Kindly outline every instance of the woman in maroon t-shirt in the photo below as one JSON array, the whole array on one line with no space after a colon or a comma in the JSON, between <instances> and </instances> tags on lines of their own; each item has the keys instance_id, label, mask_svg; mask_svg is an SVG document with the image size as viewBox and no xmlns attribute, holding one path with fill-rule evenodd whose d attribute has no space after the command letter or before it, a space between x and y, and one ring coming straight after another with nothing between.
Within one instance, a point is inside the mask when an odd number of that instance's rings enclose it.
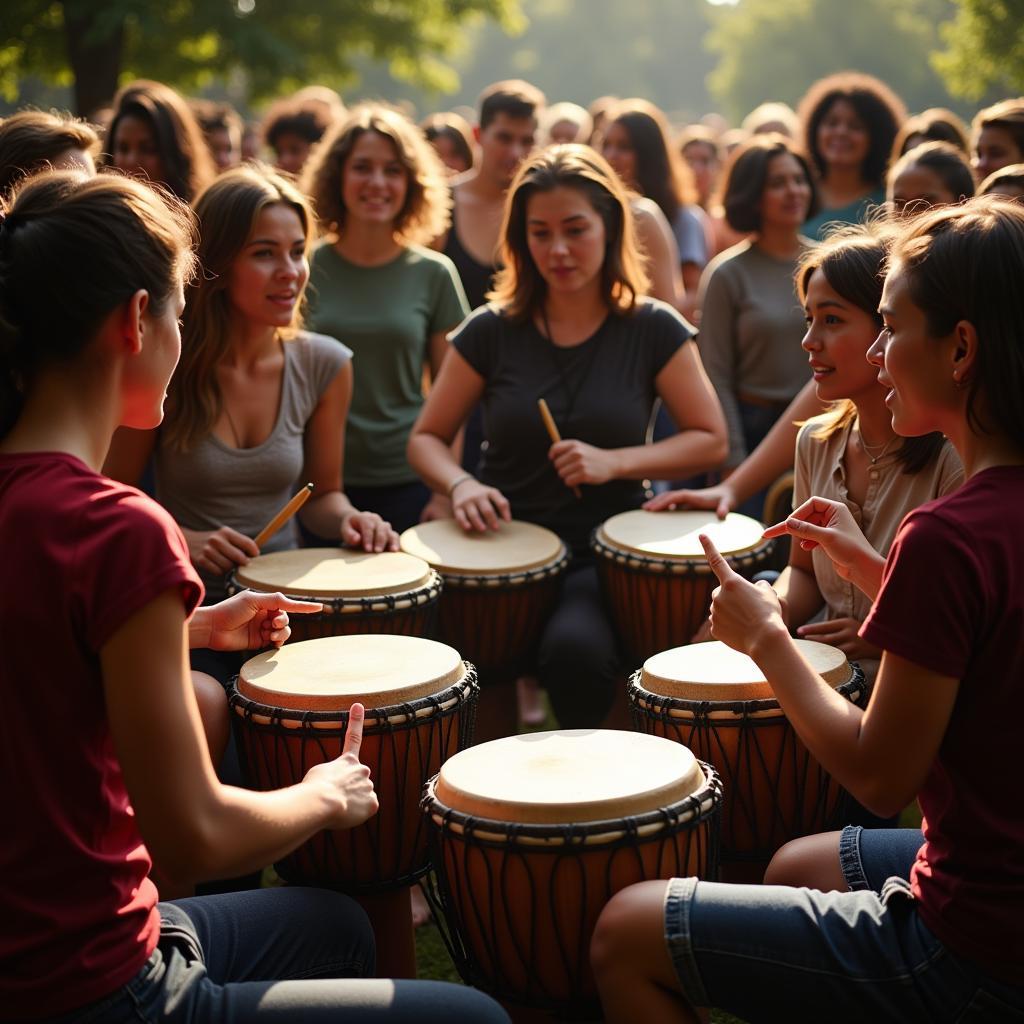
<instances>
[{"instance_id":1,"label":"woman in maroon t-shirt","mask_svg":"<svg viewBox=\"0 0 1024 1024\"><path fill-rule=\"evenodd\" d=\"M847 830L794 841L777 853L765 880L788 885L735 886L685 879L640 884L619 894L604 910L591 950L607 1020L697 1021L696 1007L718 1006L749 1020L1024 1021L1024 812L1015 771L1020 738L1019 700L1024 672L1024 537L1020 510L1024 505L1024 290L1024 209L1012 203L986 198L922 214L898 230L880 307L885 326L867 356L885 387L894 430L907 437L942 431L962 458L967 482L958 490L908 514L884 563L865 541L844 504L813 497L768 534L787 532L806 549L820 544L841 574L875 599L860 634L885 652L869 705L863 712L844 701L805 662L790 639L771 588L741 580L705 537L708 559L720 582L710 615L713 635L756 660L804 743L841 784L878 815L897 813L917 796L923 813L923 844L920 830Z\"/></svg>"},{"instance_id":2,"label":"woman in maroon t-shirt","mask_svg":"<svg viewBox=\"0 0 1024 1024\"><path fill-rule=\"evenodd\" d=\"M0 782L11 827L0 845L0 1020L40 1020L68 1014L100 1024L142 1019L164 1021L338 1020L348 1009L362 1020L508 1020L495 1004L470 990L435 983L373 981L375 947L366 917L354 902L339 894L294 887L159 903L149 852L165 874L187 881L253 871L286 854L322 828L353 828L375 813L377 804L368 768L358 761L364 709L354 703L342 757L314 767L294 787L269 793L222 786L213 771L187 672L187 645L237 651L283 643L289 633L286 611L317 611L319 605L248 594L197 610L202 591L180 530L155 502L98 472L117 425L150 430L161 422L167 385L181 351L178 322L192 265L190 217L182 204L128 178L50 171L20 188L0 224L0 564L17 584L0 588L5 657L0 660Z\"/></svg>"}]
</instances>

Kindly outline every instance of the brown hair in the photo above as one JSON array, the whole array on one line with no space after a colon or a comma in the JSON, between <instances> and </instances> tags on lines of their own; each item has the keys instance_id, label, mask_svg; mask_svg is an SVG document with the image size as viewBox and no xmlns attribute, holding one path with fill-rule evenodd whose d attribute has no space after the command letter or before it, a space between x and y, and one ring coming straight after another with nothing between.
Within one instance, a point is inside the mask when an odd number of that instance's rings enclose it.
<instances>
[{"instance_id":1,"label":"brown hair","mask_svg":"<svg viewBox=\"0 0 1024 1024\"><path fill-rule=\"evenodd\" d=\"M44 168L70 149L78 149L95 156L99 154L100 144L99 135L92 126L67 114L24 109L0 121L0 195L5 194L24 177Z\"/></svg>"},{"instance_id":2,"label":"brown hair","mask_svg":"<svg viewBox=\"0 0 1024 1024\"><path fill-rule=\"evenodd\" d=\"M669 223L673 224L680 208L698 201L691 171L675 147L670 144L670 133L667 120L659 108L644 99L626 99L617 104L609 113L603 130L605 134L611 124L618 124L626 131L635 154L637 185L641 193L655 202L661 209Z\"/></svg>"},{"instance_id":3,"label":"brown hair","mask_svg":"<svg viewBox=\"0 0 1024 1024\"><path fill-rule=\"evenodd\" d=\"M844 226L827 237L825 241L806 251L800 261L795 275L798 297L805 305L810 279L816 271L820 271L831 288L844 299L871 316L878 330L882 328L882 319L878 311L885 277L885 264L895 228L888 222L875 221L865 224ZM896 453L905 473L913 474L920 472L938 456L944 442L940 434L932 433L919 437L905 437ZM824 440L846 427L856 418L856 407L852 401L844 399L831 404L812 434L815 439Z\"/></svg>"},{"instance_id":4,"label":"brown hair","mask_svg":"<svg viewBox=\"0 0 1024 1024\"><path fill-rule=\"evenodd\" d=\"M542 91L528 82L517 79L499 81L490 85L480 94L478 101L479 116L478 120L480 129L484 131L498 115L503 114L513 119L538 118L544 107L546 100Z\"/></svg>"},{"instance_id":5,"label":"brown hair","mask_svg":"<svg viewBox=\"0 0 1024 1024\"><path fill-rule=\"evenodd\" d=\"M1001 101L978 112L972 122L972 137L975 143L982 130L988 127L997 127L1009 132L1019 152L1024 156L1024 97L1002 100Z\"/></svg>"},{"instance_id":6,"label":"brown hair","mask_svg":"<svg viewBox=\"0 0 1024 1024\"><path fill-rule=\"evenodd\" d=\"M226 171L199 196L194 206L199 228L198 258L200 271L187 294L182 333L182 355L168 392L164 435L169 445L183 452L209 433L221 412L222 400L215 370L229 348L232 312L227 294L230 267L251 236L260 213L268 207L279 203L296 211L303 229L307 256L313 238L314 218L305 196L287 178L267 168L249 165ZM296 305L291 326L280 334L292 336L301 325L301 304Z\"/></svg>"},{"instance_id":7,"label":"brown hair","mask_svg":"<svg viewBox=\"0 0 1024 1024\"><path fill-rule=\"evenodd\" d=\"M620 315L632 312L638 297L646 293L648 284L637 240L628 195L616 174L602 157L588 146L577 144L550 146L527 159L517 173L508 192L500 238L501 268L496 276L494 290L488 295L511 320L521 322L531 317L544 303L547 286L529 252L527 233L527 207L532 196L562 187L577 190L585 196L604 223L606 248L601 273L602 295L611 311Z\"/></svg>"},{"instance_id":8,"label":"brown hair","mask_svg":"<svg viewBox=\"0 0 1024 1024\"><path fill-rule=\"evenodd\" d=\"M897 176L911 166L921 166L931 171L939 178L943 185L954 197L954 202L972 198L975 193L975 185L973 175L965 153L946 142L927 142L912 148L895 162L887 176L887 191L891 193L891 187Z\"/></svg>"},{"instance_id":9,"label":"brown hair","mask_svg":"<svg viewBox=\"0 0 1024 1024\"><path fill-rule=\"evenodd\" d=\"M900 125L906 117L906 109L899 97L882 81L870 75L847 71L831 75L814 83L799 104L798 115L803 126L805 147L819 173L823 176L827 174L827 166L817 147L817 136L820 125L837 101L846 101L853 107L858 117L866 126L869 138L869 149L860 171L864 180L876 186L882 185L895 137Z\"/></svg>"},{"instance_id":10,"label":"brown hair","mask_svg":"<svg viewBox=\"0 0 1024 1024\"><path fill-rule=\"evenodd\" d=\"M462 116L454 112L443 112L430 115L421 122L420 127L427 141L433 144L435 139L443 137L450 141L465 164L468 171L475 164L472 132L470 126Z\"/></svg>"},{"instance_id":11,"label":"brown hair","mask_svg":"<svg viewBox=\"0 0 1024 1024\"><path fill-rule=\"evenodd\" d=\"M947 337L962 320L972 324L979 339L977 358L967 384L967 422L976 433L988 433L993 426L1007 435L1018 447L1024 447L1024 418L1020 396L1024 393L1024 345L1021 341L1021 325L1024 321L1024 292L1019 284L1024 277L1024 206L995 196L982 196L960 206L943 207L911 219L895 237L889 260L906 276L913 303L924 312L929 333L935 338Z\"/></svg>"},{"instance_id":12,"label":"brown hair","mask_svg":"<svg viewBox=\"0 0 1024 1024\"><path fill-rule=\"evenodd\" d=\"M304 191L311 197L324 230L338 235L343 232L347 213L342 198L342 185L345 165L359 138L367 132L374 132L391 142L407 175L407 190L404 204L396 217L393 227L395 236L405 243L426 244L441 234L450 224L451 197L441 160L419 130L404 114L382 104L366 104L354 109L343 123L325 138L308 165L302 180Z\"/></svg>"},{"instance_id":13,"label":"brown hair","mask_svg":"<svg viewBox=\"0 0 1024 1024\"><path fill-rule=\"evenodd\" d=\"M179 284L193 273L193 225L189 210L173 198L123 176L101 176L90 180L75 172L49 171L26 180L13 194L0 228L0 437L15 423L35 373L49 363L74 360L92 340L106 317L142 288L149 293L149 314L160 317Z\"/></svg>"},{"instance_id":14,"label":"brown hair","mask_svg":"<svg viewBox=\"0 0 1024 1024\"><path fill-rule=\"evenodd\" d=\"M761 206L771 161L779 156L788 155L797 160L804 172L811 194L807 217L811 217L817 212L818 198L814 174L806 155L787 137L777 134L759 134L753 136L732 154L723 176L722 203L726 220L732 229L741 233L759 232L762 227Z\"/></svg>"},{"instance_id":15,"label":"brown hair","mask_svg":"<svg viewBox=\"0 0 1024 1024\"><path fill-rule=\"evenodd\" d=\"M916 136L921 136L924 142L935 141L946 142L967 154L970 150L970 146L967 129L962 120L953 112L944 108L930 108L921 113L908 117L900 128L895 138L890 161L895 162L911 148L910 142Z\"/></svg>"},{"instance_id":16,"label":"brown hair","mask_svg":"<svg viewBox=\"0 0 1024 1024\"><path fill-rule=\"evenodd\" d=\"M993 172L984 179L978 187L976 195L998 195L1008 199L1019 199L1019 195L1009 195L1001 190L1008 186L1015 189L1017 193L1024 194L1024 163L1009 164Z\"/></svg>"},{"instance_id":17,"label":"brown hair","mask_svg":"<svg viewBox=\"0 0 1024 1024\"><path fill-rule=\"evenodd\" d=\"M160 82L139 79L120 90L114 101L114 114L108 130L106 144L109 151L105 159L106 166L115 166L113 150L116 145L118 128L123 118L132 117L148 122L153 132L154 141L166 174L164 185L183 201L190 202L215 175L215 168L200 127L188 105L177 92Z\"/></svg>"}]
</instances>

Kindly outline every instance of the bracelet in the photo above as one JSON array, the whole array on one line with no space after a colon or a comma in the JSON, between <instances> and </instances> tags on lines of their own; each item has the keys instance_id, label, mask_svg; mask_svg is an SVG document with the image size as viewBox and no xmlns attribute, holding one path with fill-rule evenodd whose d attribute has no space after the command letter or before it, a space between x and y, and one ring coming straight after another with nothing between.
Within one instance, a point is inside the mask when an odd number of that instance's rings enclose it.
<instances>
[{"instance_id":1,"label":"bracelet","mask_svg":"<svg viewBox=\"0 0 1024 1024\"><path fill-rule=\"evenodd\" d=\"M458 477L448 486L447 493L449 498L451 498L455 489L462 483L475 478L471 475L473 474L465 473Z\"/></svg>"}]
</instances>

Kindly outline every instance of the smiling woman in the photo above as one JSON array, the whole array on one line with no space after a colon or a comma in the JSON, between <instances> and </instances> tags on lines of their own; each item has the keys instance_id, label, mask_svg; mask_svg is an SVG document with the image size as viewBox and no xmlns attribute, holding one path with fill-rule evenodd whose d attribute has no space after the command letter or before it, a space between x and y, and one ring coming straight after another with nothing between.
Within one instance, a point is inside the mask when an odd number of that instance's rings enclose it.
<instances>
[{"instance_id":1,"label":"smiling woman","mask_svg":"<svg viewBox=\"0 0 1024 1024\"><path fill-rule=\"evenodd\" d=\"M410 431L423 402L423 378L435 379L448 348L446 335L468 311L465 296L452 262L425 245L447 228L451 203L442 164L430 145L407 117L382 105L368 105L357 109L324 140L303 181L327 234L313 254L310 326L340 340L354 352L355 388L345 441L346 469L352 500L381 514L401 530L418 523L431 496L406 461L405 449ZM438 497L426 513L447 512L446 503Z\"/></svg>"}]
</instances>

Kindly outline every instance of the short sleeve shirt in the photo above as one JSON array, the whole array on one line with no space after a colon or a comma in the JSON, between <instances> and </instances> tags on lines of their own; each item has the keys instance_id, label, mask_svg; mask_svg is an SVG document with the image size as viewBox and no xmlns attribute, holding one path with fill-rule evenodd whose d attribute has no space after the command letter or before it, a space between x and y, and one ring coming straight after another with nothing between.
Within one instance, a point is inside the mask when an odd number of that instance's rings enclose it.
<instances>
[{"instance_id":1,"label":"short sleeve shirt","mask_svg":"<svg viewBox=\"0 0 1024 1024\"><path fill-rule=\"evenodd\" d=\"M474 312L451 337L455 348L484 380L482 404L486 445L477 474L482 481L501 490L510 501L513 517L540 524L559 533L577 553L585 552L590 531L610 515L639 506L644 498L640 481L616 480L597 486L583 485L581 501L564 485L547 456L551 443L538 410L538 399L545 398L563 438L579 440L606 449L643 445L656 391L655 378L691 335L685 320L664 303L644 299L631 315L610 315L591 337L575 347L558 349L530 323L514 323L488 305Z\"/></svg>"}]
</instances>

